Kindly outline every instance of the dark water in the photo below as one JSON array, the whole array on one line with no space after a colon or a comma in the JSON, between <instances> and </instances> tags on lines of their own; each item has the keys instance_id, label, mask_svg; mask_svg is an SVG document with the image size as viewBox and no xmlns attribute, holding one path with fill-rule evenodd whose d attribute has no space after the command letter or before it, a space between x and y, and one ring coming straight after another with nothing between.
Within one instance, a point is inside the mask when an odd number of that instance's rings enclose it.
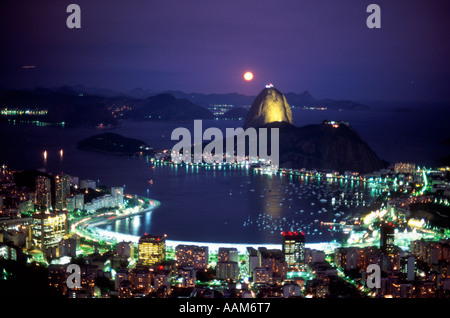
<instances>
[{"instance_id":1,"label":"dark water","mask_svg":"<svg viewBox=\"0 0 450 318\"><path fill-rule=\"evenodd\" d=\"M303 230L307 235L307 242L325 241L335 238L336 233L332 229L319 226L321 221L338 220L362 207L363 202L370 203L372 192L363 184L329 183L285 177L254 174L251 170L231 168L216 169L164 166L153 166L144 159L120 157L78 150L75 146L79 140L100 132L90 128L71 129L55 127L40 127L22 124L15 125L0 124L0 163L4 163L14 169L38 168L53 173L65 172L70 175L97 180L101 184L109 186L125 186L125 192L146 196L159 200L163 205L151 215L145 215L106 226L106 228L136 235L145 233L166 234L172 240L230 242L259 243L279 243L281 230ZM312 111L294 110L294 121L295 125L316 124L325 119L348 121L368 143L380 157L390 162L407 161L425 165L434 165L436 159L450 152L440 141L450 136L447 124L448 105L426 104L400 104L373 104L371 110L362 112ZM137 122L123 122L121 127L112 131L128 137L138 138L157 148L168 148L176 142L170 140L171 131L177 127L193 128L191 123ZM240 121L203 121L204 129L214 126L222 129L242 126ZM332 196L338 198L343 194L342 204L331 205ZM47 160L42 159L44 149L48 154ZM63 158L59 154L60 149L64 150Z\"/></svg>"}]
</instances>

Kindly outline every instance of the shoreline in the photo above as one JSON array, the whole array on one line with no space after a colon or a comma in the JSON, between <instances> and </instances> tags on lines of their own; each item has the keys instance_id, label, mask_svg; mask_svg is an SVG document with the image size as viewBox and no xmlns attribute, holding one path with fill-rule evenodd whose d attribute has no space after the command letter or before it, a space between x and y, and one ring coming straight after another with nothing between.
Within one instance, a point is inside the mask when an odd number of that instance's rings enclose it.
<instances>
[{"instance_id":1,"label":"shoreline","mask_svg":"<svg viewBox=\"0 0 450 318\"><path fill-rule=\"evenodd\" d=\"M137 245L141 236L129 234L111 231L96 227L101 224L107 224L116 220L132 217L137 215L155 211L161 204L158 200L144 198L155 204L147 209L120 215L115 215L116 213L112 211L106 212L97 216L89 217L78 220L71 225L73 233L77 234L94 241L99 241L91 234L85 233L85 229L95 229L94 231L108 244L119 243L117 242L128 241ZM267 243L229 243L195 241L173 240L166 240L166 246L174 248L178 245L188 245L207 246L210 251L217 252L220 247L225 247L229 248L233 247L237 248L240 253L246 253L248 247L252 247L256 249L263 247L270 249L281 249L283 244ZM333 251L339 244L335 242L321 242L317 243L306 243L304 247L326 251ZM79 228L84 225L84 230Z\"/></svg>"}]
</instances>

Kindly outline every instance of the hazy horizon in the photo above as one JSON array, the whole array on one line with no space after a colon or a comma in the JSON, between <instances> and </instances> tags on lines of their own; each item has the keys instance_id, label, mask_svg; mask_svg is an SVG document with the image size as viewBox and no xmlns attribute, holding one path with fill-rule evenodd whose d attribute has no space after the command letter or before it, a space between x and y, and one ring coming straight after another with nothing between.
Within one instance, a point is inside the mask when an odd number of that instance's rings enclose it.
<instances>
[{"instance_id":1,"label":"hazy horizon","mask_svg":"<svg viewBox=\"0 0 450 318\"><path fill-rule=\"evenodd\" d=\"M129 91L137 87L159 91L175 90L189 93L220 94L235 92L246 95L256 95L267 83L272 83L282 91L300 93L307 90L317 98L394 101L450 101L450 45L448 39L450 27L450 2L443 0L428 2L424 0L376 1L381 9L381 29L369 29L366 24L368 1L284 1L280 4L268 0L256 1L250 0L226 3L208 0L184 1L170 0L162 2L122 1L95 2L83 0L75 2L81 7L81 29L70 29L66 26L68 1L18 1L4 0L0 4L0 40L4 48L0 53L0 85L15 88L40 86L49 87L82 85L124 91ZM242 74L247 71L253 71L254 79L246 82Z\"/></svg>"},{"instance_id":2,"label":"hazy horizon","mask_svg":"<svg viewBox=\"0 0 450 318\"><path fill-rule=\"evenodd\" d=\"M143 88L139 86L126 90L115 89L106 87L88 86L80 84L71 85L63 84L64 85L49 87L44 86L16 87L10 87L0 86L0 90L4 90L31 91L40 89L51 90L55 91L59 89L66 88L75 89L82 88L88 91L108 92L112 97L114 93L119 95L116 96L128 96L140 99L141 97L132 96L132 92L137 89L142 89L146 95L142 98L146 98L160 94L170 93L197 94L208 96L209 95L222 95L235 94L247 97L256 97L264 87L261 87L259 91L257 90L253 93L246 94L235 91L224 92L220 93L216 92L206 93L198 91L185 91L177 89L155 90L148 88ZM317 96L307 88L305 90L293 91L282 91L283 94L295 93L299 95L307 92L313 96L318 101L327 99L331 99L343 101L350 101L360 103L406 103L419 104L430 103L445 104L450 103L450 100L412 100L402 99L378 100L343 98L337 98L333 96ZM102 96L106 98L110 96Z\"/></svg>"}]
</instances>

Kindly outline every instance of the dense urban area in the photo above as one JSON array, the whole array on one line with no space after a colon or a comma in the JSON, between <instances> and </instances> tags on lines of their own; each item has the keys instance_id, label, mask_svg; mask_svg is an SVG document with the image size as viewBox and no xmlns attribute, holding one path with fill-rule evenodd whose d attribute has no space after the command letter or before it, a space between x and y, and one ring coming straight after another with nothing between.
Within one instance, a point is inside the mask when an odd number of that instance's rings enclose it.
<instances>
[{"instance_id":1,"label":"dense urban area","mask_svg":"<svg viewBox=\"0 0 450 318\"><path fill-rule=\"evenodd\" d=\"M147 213L160 205L157 201L124 193L123 187L104 188L92 180L80 180L76 177L63 174L54 176L35 170L31 172L13 171L3 164L1 171L0 291L3 295L20 294L76 298L169 298L173 297L234 298L328 298L332 297L436 298L448 298L450 294L450 256L449 231L450 167L429 169L410 163L398 163L387 169L367 175L345 173L284 169L269 172L296 178L316 178L365 182L380 193L377 199L360 214L336 223L322 222L324 227L332 227L345 233L345 239L324 244L308 244L308 236L301 232L283 232L279 234L280 248L250 245L242 248L207 243L191 245L169 240L168 236L157 233L148 233L133 242L105 236L95 230L95 225L112 219L129 217L137 213ZM378 284L373 284L374 271L367 269L374 265L379 271ZM254 167L262 173L270 173L259 167Z\"/></svg>"}]
</instances>

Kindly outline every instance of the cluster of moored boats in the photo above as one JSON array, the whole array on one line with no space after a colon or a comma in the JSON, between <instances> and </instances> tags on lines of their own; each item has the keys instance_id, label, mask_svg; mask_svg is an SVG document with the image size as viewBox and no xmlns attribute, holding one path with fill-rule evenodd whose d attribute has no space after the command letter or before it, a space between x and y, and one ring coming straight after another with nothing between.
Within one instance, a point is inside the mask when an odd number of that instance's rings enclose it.
<instances>
[{"instance_id":1,"label":"cluster of moored boats","mask_svg":"<svg viewBox=\"0 0 450 318\"><path fill-rule=\"evenodd\" d=\"M244 227L255 227L260 231L264 231L270 234L277 235L283 231L302 231L309 235L322 235L324 231L330 230L321 226L321 221L338 223L347 217L352 215L354 210L364 206L370 202L370 193L363 188L356 188L344 186L326 184L315 182L291 182L285 183L281 182L273 188L264 188L259 195L262 211L260 211L256 217L249 216L243 223ZM255 192L255 189L250 189L249 192Z\"/></svg>"}]
</instances>

